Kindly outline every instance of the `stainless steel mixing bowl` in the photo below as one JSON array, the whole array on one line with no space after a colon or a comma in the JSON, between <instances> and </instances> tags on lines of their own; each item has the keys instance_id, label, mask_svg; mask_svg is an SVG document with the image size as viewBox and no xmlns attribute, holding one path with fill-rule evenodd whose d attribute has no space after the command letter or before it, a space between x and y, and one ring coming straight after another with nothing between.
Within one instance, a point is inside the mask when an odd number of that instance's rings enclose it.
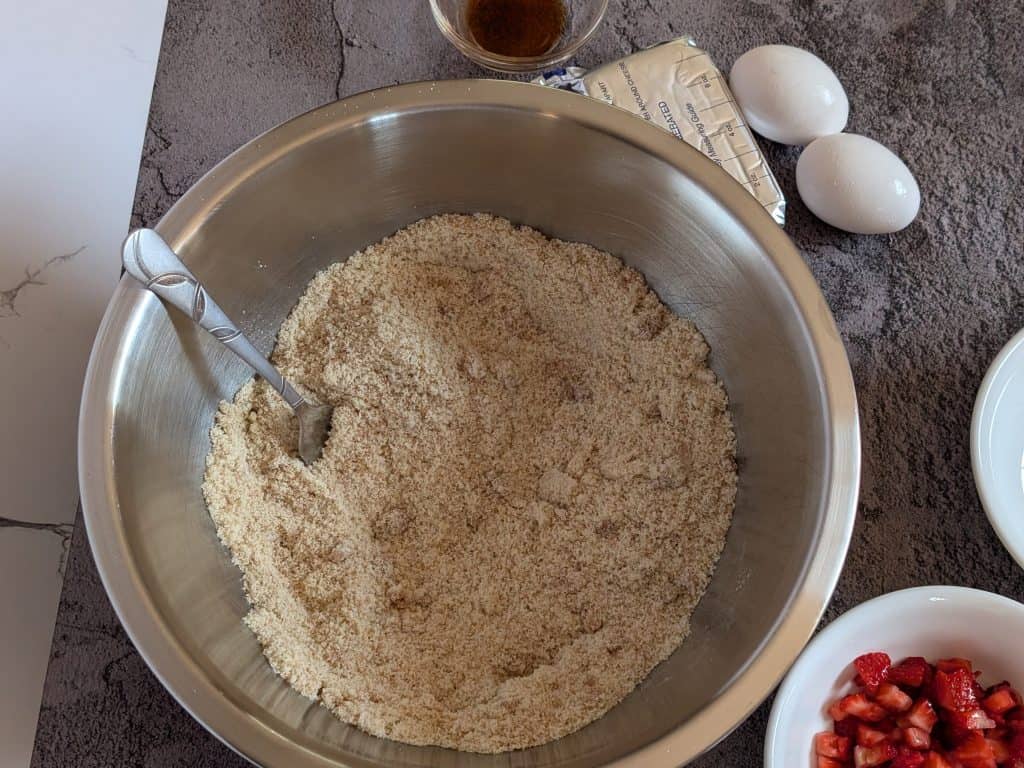
<instances>
[{"instance_id":1,"label":"stainless steel mixing bowl","mask_svg":"<svg viewBox=\"0 0 1024 768\"><path fill-rule=\"evenodd\" d=\"M241 754L264 766L650 766L682 765L730 732L769 693L813 632L841 570L854 519L859 467L859 435L854 390L846 356L823 297L789 240L747 191L697 151L633 116L584 97L524 84L484 80L410 85L365 93L306 114L253 141L216 167L174 206L157 228L258 346L269 351L279 325L316 271L424 216L447 211L489 211L563 238L593 243L639 269L668 306L697 322L713 348L711 362L729 390L738 438L741 489L723 557L696 612L691 636L624 701L590 726L548 745L496 757L400 744L366 735L295 693L271 670L241 619L246 610L238 572L217 540L200 488L214 409L251 375L243 363L127 278L118 286L98 334L85 384L79 446L83 506L93 552L109 596L133 642L162 682L194 717Z\"/></svg>"}]
</instances>

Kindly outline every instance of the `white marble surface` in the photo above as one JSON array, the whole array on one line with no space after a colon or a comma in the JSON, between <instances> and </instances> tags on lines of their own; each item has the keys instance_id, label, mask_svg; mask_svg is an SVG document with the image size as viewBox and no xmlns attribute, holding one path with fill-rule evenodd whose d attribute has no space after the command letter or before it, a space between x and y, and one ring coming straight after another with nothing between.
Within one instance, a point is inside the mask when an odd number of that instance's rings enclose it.
<instances>
[{"instance_id":1,"label":"white marble surface","mask_svg":"<svg viewBox=\"0 0 1024 768\"><path fill-rule=\"evenodd\" d=\"M0 2L0 91L3 101L0 135L0 444L4 505L0 512L0 681L0 768L21 768L28 765L59 592L65 549L77 505L76 428L81 383L94 334L119 274L119 244L127 232L166 8L166 0L36 0L32 2Z\"/></svg>"},{"instance_id":2,"label":"white marble surface","mask_svg":"<svg viewBox=\"0 0 1024 768\"><path fill-rule=\"evenodd\" d=\"M0 693L0 767L5 768L24 768L30 762L43 679L45 675L57 603L61 588L63 559L70 531L70 525L66 531L55 531L9 528L0 531L0 608L3 655L0 659L0 675L4 676Z\"/></svg>"}]
</instances>

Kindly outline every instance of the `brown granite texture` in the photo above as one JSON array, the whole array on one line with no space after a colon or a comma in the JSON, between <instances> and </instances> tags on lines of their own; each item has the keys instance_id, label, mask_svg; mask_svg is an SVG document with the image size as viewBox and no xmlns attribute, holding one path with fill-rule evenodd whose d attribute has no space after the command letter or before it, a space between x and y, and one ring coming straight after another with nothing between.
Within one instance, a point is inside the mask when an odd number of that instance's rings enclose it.
<instances>
[{"instance_id":1,"label":"brown granite texture","mask_svg":"<svg viewBox=\"0 0 1024 768\"><path fill-rule=\"evenodd\" d=\"M980 587L1024 601L1024 573L1006 554L986 521L971 480L968 439L972 401L986 367L1000 346L1024 324L1024 161L1024 4L1002 0L701 1L612 0L607 20L575 62L589 66L682 33L693 32L724 70L747 48L774 41L808 48L832 64L848 91L852 107L849 129L881 140L902 156L920 181L923 208L915 224L891 237L846 235L815 220L797 198L793 181L797 150L762 143L790 201L787 230L820 281L846 341L860 397L864 463L861 507L849 558L827 619L881 593L913 585L952 584ZM485 75L447 44L434 27L426 1L400 0L171 0L133 218L135 224L153 224L188 186L226 154L257 134L304 110L367 88L411 80ZM57 624L33 763L36 768L148 766L240 766L245 763L202 729L168 695L136 654L108 604L79 523ZM695 766L761 766L767 704Z\"/></svg>"}]
</instances>

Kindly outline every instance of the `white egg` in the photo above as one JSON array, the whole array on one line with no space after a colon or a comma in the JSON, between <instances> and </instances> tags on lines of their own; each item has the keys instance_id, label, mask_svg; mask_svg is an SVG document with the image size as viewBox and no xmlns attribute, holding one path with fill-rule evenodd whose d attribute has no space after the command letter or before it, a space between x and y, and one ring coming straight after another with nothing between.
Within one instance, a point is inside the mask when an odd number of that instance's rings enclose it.
<instances>
[{"instance_id":1,"label":"white egg","mask_svg":"<svg viewBox=\"0 0 1024 768\"><path fill-rule=\"evenodd\" d=\"M788 45L766 45L747 51L734 64L728 78L734 95L751 128L768 139L790 145L805 145L820 137L841 132L846 126L849 110L848 98L836 75L823 61L810 52Z\"/></svg>"},{"instance_id":2,"label":"white egg","mask_svg":"<svg viewBox=\"0 0 1024 768\"><path fill-rule=\"evenodd\" d=\"M860 135L844 133L819 138L805 148L798 159L796 171L797 188L803 201L816 216L835 227L854 233L867 234L891 233L903 229L916 217L920 206L920 192L914 177L900 158L880 143Z\"/></svg>"}]
</instances>

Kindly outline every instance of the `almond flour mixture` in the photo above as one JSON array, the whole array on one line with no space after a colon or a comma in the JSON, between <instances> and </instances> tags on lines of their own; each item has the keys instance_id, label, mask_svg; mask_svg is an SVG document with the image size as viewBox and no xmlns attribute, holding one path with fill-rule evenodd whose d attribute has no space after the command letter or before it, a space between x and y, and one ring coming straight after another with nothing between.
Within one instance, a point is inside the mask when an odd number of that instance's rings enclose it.
<instances>
[{"instance_id":1,"label":"almond flour mixture","mask_svg":"<svg viewBox=\"0 0 1024 768\"><path fill-rule=\"evenodd\" d=\"M667 311L637 272L591 246L554 240L490 215L448 215L422 220L316 276L281 330L273 359L286 376L337 407L324 457L309 469L296 457L296 421L262 379L248 384L218 412L204 487L212 518L242 573L252 609L246 618L274 668L302 694L319 700L340 718L380 737L479 752L498 752L547 742L586 725L618 702L681 642L725 541L735 497L734 437L724 390L706 364L708 347L693 324Z\"/></svg>"}]
</instances>

